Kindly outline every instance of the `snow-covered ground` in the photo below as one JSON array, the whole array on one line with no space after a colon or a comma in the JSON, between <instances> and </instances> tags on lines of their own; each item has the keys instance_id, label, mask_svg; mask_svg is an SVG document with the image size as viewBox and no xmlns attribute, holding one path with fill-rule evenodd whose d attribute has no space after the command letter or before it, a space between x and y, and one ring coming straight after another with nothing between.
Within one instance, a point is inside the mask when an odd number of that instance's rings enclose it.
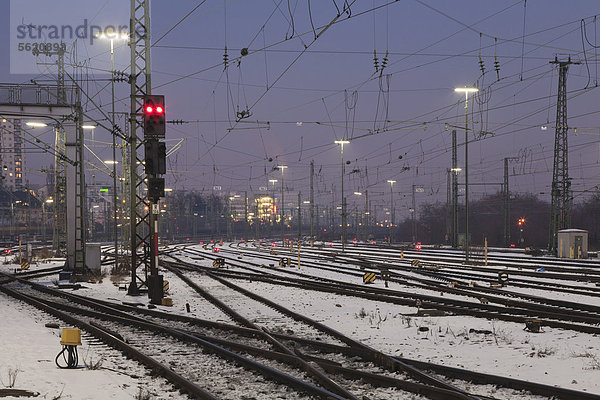
<instances>
[{"instance_id":1,"label":"snow-covered ground","mask_svg":"<svg viewBox=\"0 0 600 400\"><path fill-rule=\"evenodd\" d=\"M462 316L429 316L417 314L416 308L362 299L281 286L255 281L235 280L236 284L328 325L355 339L389 354L501 375L600 394L600 342L597 335L547 328L540 333L528 333L521 324ZM100 369L59 370L53 362L60 349L58 330L45 327L45 323L57 321L22 303L0 294L0 390L8 385L9 371L18 370L15 387L40 393L40 398L53 399L62 392L62 399L135 399L141 389L154 394L154 399L181 398L164 380L146 376L147 370L105 346L91 345L84 335L80 363L104 359ZM230 318L186 286L174 275L164 271L165 278L170 282L169 296L175 301L173 307L158 306L159 310L211 320L232 323ZM132 302L148 305L146 296L130 297L123 289L128 277L119 281L105 277L100 283L87 283L75 293L116 302ZM357 284L361 278L302 266L288 270ZM236 261L250 261L269 266L273 261L264 259L258 254L248 253ZM181 253L182 259L212 267L212 259L198 260L198 256ZM390 290L425 292L391 283ZM15 265L0 265L0 272L9 272ZM54 276L37 280L52 285ZM31 269L48 268L48 264L32 265ZM574 297L570 300L586 302L584 298ZM376 282L374 286L384 288L383 282ZM200 276L198 284L208 284ZM570 299L568 295L562 294L557 298ZM197 245L196 250L210 253ZM191 313L186 312L186 304L190 305ZM535 291L535 295L545 295L540 291Z\"/></svg>"},{"instance_id":2,"label":"snow-covered ground","mask_svg":"<svg viewBox=\"0 0 600 400\"><path fill-rule=\"evenodd\" d=\"M522 324L463 316L417 316L414 308L336 295L276 286L255 281L249 282L240 280L236 283L339 330L348 335L386 353L494 374L503 375L553 385L600 394L600 342L595 335L545 327L542 333L529 333ZM361 278L309 267L296 268L290 270L316 276L359 283ZM555 298L595 304L597 299L562 293ZM389 289L431 294L431 291L404 287L390 282ZM256 254L247 254L243 260L269 265ZM374 287L384 288L383 282L376 280ZM417 330L421 326L430 328L424 333ZM535 291L536 295L544 296L549 292ZM476 333L486 331L492 333Z\"/></svg>"},{"instance_id":3,"label":"snow-covered ground","mask_svg":"<svg viewBox=\"0 0 600 400\"><path fill-rule=\"evenodd\" d=\"M141 393L164 399L177 399L182 397L163 379L149 376L150 371L133 361L127 359L118 352L101 345L94 344L84 335L82 339L82 346L78 347L80 369L59 369L55 364L55 357L61 350L59 329L45 327L46 323L59 323L61 327L68 327L59 321L34 308L0 293L0 398L13 399L2 395L3 390L11 387L39 394L37 398L48 399L72 399L76 400L93 399L102 399L129 400L134 399ZM92 366L100 362L97 370Z\"/></svg>"}]
</instances>

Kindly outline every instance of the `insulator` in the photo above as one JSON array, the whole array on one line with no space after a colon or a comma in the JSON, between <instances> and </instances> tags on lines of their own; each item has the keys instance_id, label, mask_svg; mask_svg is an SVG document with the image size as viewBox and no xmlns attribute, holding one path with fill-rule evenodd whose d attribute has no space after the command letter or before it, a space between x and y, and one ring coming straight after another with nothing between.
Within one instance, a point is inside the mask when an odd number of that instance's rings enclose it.
<instances>
[{"instance_id":1,"label":"insulator","mask_svg":"<svg viewBox=\"0 0 600 400\"><path fill-rule=\"evenodd\" d=\"M223 57L224 70L225 69L227 69L228 65L228 58L227 47L225 47L225 51Z\"/></svg>"},{"instance_id":2,"label":"insulator","mask_svg":"<svg viewBox=\"0 0 600 400\"><path fill-rule=\"evenodd\" d=\"M389 54L387 50L386 51L386 52L385 56L383 60L381 69L382 71L386 68L388 60L388 54Z\"/></svg>"},{"instance_id":3,"label":"insulator","mask_svg":"<svg viewBox=\"0 0 600 400\"><path fill-rule=\"evenodd\" d=\"M374 59L374 65L376 72L379 72L378 61L378 59L376 55L376 50L374 50L374 56L373 61Z\"/></svg>"},{"instance_id":4,"label":"insulator","mask_svg":"<svg viewBox=\"0 0 600 400\"><path fill-rule=\"evenodd\" d=\"M499 77L499 75L500 67L499 62L496 55L495 56L494 66L497 76L497 80L501 79Z\"/></svg>"},{"instance_id":5,"label":"insulator","mask_svg":"<svg viewBox=\"0 0 600 400\"><path fill-rule=\"evenodd\" d=\"M479 53L479 65L482 75L485 74L485 69L483 60L481 56L481 53Z\"/></svg>"}]
</instances>

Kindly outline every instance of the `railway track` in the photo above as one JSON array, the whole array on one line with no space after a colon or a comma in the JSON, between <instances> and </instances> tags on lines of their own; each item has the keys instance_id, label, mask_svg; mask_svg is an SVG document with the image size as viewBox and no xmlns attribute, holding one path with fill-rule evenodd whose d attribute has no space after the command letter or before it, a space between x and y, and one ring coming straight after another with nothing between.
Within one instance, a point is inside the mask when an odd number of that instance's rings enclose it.
<instances>
[{"instance_id":1,"label":"railway track","mask_svg":"<svg viewBox=\"0 0 600 400\"><path fill-rule=\"evenodd\" d=\"M503 292L499 291L493 296L488 292L483 293L468 287L453 287L435 282L419 283L420 288L439 293L449 293L469 298L464 300L429 294L420 294L413 291L405 291L367 287L334 280L315 277L303 273L287 270L279 270L278 274L284 274L299 277L302 281L280 278L270 277L271 282L276 280L279 284L293 284L324 291L334 291L333 284L340 290L340 294L352 295L367 298L377 298L382 301L413 306L419 304L425 308L432 308L454 313L523 323L532 318L542 318L541 324L548 326L590 333L600 333L598 307L568 302L553 301L541 298L534 298L535 302L531 301L531 296L524 295L530 301L521 301L502 297ZM359 279L367 270L379 274L380 270L370 269L358 270L360 269L348 270L343 267L303 262L303 267L341 271ZM241 268L252 265L255 273L261 270L274 271L274 268L265 268L264 264L246 261L242 263L230 256L228 262ZM405 284L409 287L417 287L414 283L392 276L389 281ZM260 257L270 260L279 258L263 253ZM199 255L203 254L207 257L217 257L193 250L186 250ZM231 251L222 249L219 257L224 257L223 252ZM279 248L279 255L292 255L292 253L282 253ZM311 281L321 281L321 285ZM237 255L239 250L232 250ZM393 273L391 265L389 271ZM268 279L263 277L255 279Z\"/></svg>"},{"instance_id":2,"label":"railway track","mask_svg":"<svg viewBox=\"0 0 600 400\"><path fill-rule=\"evenodd\" d=\"M89 334L122 351L164 375L170 381L193 398L211 399L242 398L246 395L250 398L313 398L336 399L353 398L340 396L294 375L305 375L301 369L293 370L288 366L258 354L253 359L233 352L184 330L158 323L156 315L152 322L93 300L54 291L39 285L22 283L17 285L1 285L0 290L5 293L35 306L74 326L79 326ZM81 320L81 316L85 316L88 322Z\"/></svg>"},{"instance_id":3,"label":"railway track","mask_svg":"<svg viewBox=\"0 0 600 400\"><path fill-rule=\"evenodd\" d=\"M222 392L195 376L193 372L179 373L192 363L202 365L205 354L218 356L219 362L227 362L254 376L258 374L262 383L289 391L294 387L292 395L286 394L284 398L303 396L327 398L366 398L373 399L406 398L412 394L434 399L460 399L565 398L600 399L600 396L469 371L388 356L346 337L323 325L297 315L236 285L235 279L257 279L270 276L265 270L245 276L229 271L200 269L203 275L191 271L192 265L179 262L178 268L181 279L206 283L208 276L211 281L206 298L215 298L210 303L218 307L236 326L229 323L207 321L85 298L71 293L59 292L20 280L17 287L36 292L37 301L26 293L14 294L27 301L40 302L37 306L65 313L68 320L82 314L95 323L89 325L114 338L115 333L125 338L134 338L128 343L138 345L139 359L149 358L163 367L162 374L176 374L168 379L181 389L189 392L194 389L182 386L186 381L206 392L201 396L215 396L221 398L231 398L231 387ZM144 348L158 334L162 343L173 339L174 360L151 346ZM299 389L289 382L267 374L264 368L283 372L289 378L298 379L309 386ZM494 389L490 392L468 383L492 384L512 389ZM15 289L7 277L0 280L0 290L7 292ZM337 385L328 387L319 377L319 373ZM253 310L244 316L236 312L233 307ZM143 329L148 336L137 339L134 333ZM299 321L309 324L311 330L295 324ZM250 362L262 365L263 371L258 367L247 368ZM238 382L234 378L221 375L226 382ZM47 295L52 292L51 298L41 299L40 291ZM261 390L257 382L253 391L260 394ZM226 349L236 356L221 354ZM250 304L249 298L264 305ZM318 370L316 375L307 364ZM229 290L239 293L234 297ZM197 347L190 351L190 344ZM240 293L248 298L237 297Z\"/></svg>"},{"instance_id":4,"label":"railway track","mask_svg":"<svg viewBox=\"0 0 600 400\"><path fill-rule=\"evenodd\" d=\"M156 320L164 319L184 322L184 318L165 318L158 313L144 310L151 313L153 321L147 321L124 312L122 307L115 307L108 303L53 290L33 283L21 284L15 285L18 290L7 285L0 286L2 291L52 313L62 319L88 330L98 329L103 332L109 332L111 336L124 338L128 343L122 346L133 347L128 351L138 351L137 358L145 359L146 363L157 363L153 368L162 365L162 370L169 371L169 379L180 385L187 381L186 391L195 391L194 398L239 398L232 385L237 384L252 393L269 393L268 398L295 398L284 384L279 397L271 384L253 376L241 376L240 369L218 363L207 355L200 356L198 349L190 348L189 342L228 360L232 360L247 368L249 364L271 379L298 387L313 396L330 399L339 398L356 399L349 391L344 395L337 395L293 377L288 373L277 372L273 366L266 365L275 363L278 368L299 370L308 374L303 361L295 355L269 350L255 338L254 343L246 337L232 341L219 336L208 336L190 329L190 324L174 328L159 324ZM408 393L422 394L431 399L493 399L468 394L446 384L451 390L418 383L414 379L408 380L401 374L393 372L385 374L373 373L378 369L371 365L370 372L342 367L340 363L313 357L308 358L322 369L333 372L349 386L362 393L363 397L369 394L374 399L385 399L400 395L398 390ZM215 373L220 374L219 378L227 383L209 392L197 385L198 380L210 389L216 384L211 378ZM227 353L223 347L231 348L259 358L263 362L256 366L257 362L235 353ZM189 365L210 366L211 373L204 367L203 379L199 379L198 373L189 370ZM310 342L325 344L310 339L285 336L288 341L305 343ZM251 329L252 336L264 340L264 329ZM87 323L76 319L76 315L84 315L91 320ZM232 376L222 372L224 368L236 372ZM185 376L172 370L185 369ZM426 376L429 382L441 382L434 378ZM390 359L396 364L403 365L403 361ZM265 383L268 389L253 386ZM165 355L165 345L172 350ZM180 342L188 344L182 347ZM140 336L140 329L145 333ZM369 384L358 383L364 381Z\"/></svg>"},{"instance_id":5,"label":"railway track","mask_svg":"<svg viewBox=\"0 0 600 400\"><path fill-rule=\"evenodd\" d=\"M183 270L198 269L202 270L211 275L219 275L225 277L229 280L242 279L246 280L250 279L263 280L264 276L270 275L268 272L260 271L252 273L239 274L233 271L229 271L217 270L213 268L198 268L198 267L185 262L177 261L178 267ZM552 392L551 396L558 398L572 398L573 393L568 394L564 393L562 395L559 393L561 389L546 387L544 392L541 388L533 389L534 393L539 393L544 396L548 396L549 393ZM508 377L511 387L518 387L522 389L524 387L514 381L512 381ZM326 347L335 348L340 346L332 343L326 343L318 342ZM473 378L481 382L490 382L489 377L487 378L481 376L477 378ZM228 260L228 262L232 267L243 262L239 261ZM350 340L341 338L348 346L353 347ZM215 257L214 255L208 253L204 253L208 258ZM309 339L300 339L303 341L312 341ZM366 349L367 353L374 350L370 349ZM274 307L282 307L276 304L273 304ZM450 370L446 370L446 373L450 374ZM376 354L375 356L370 356L370 358L376 358ZM597 395L591 395L594 399ZM366 351L362 349L359 351L363 352ZM277 334L278 337L283 334ZM217 256L223 256L221 254ZM323 349L319 350L323 352ZM424 364L420 365L424 367Z\"/></svg>"},{"instance_id":6,"label":"railway track","mask_svg":"<svg viewBox=\"0 0 600 400\"><path fill-rule=\"evenodd\" d=\"M403 371L408 377L432 386L428 391L432 390L436 392L438 388L446 391L445 397L452 393L458 398L477 398L460 389L428 375L409 365L378 352L345 336L331 328L283 307L238 286L228 280L211 273L206 274L210 279L221 284L220 290L226 287L232 290L224 297L238 309L251 310L255 313L251 321L205 289L196 284L188 275L177 270L177 263L162 263L189 285L195 288L200 295L208 299L242 325L266 333L267 339L280 348L286 350L286 346L273 338L273 332L292 332L301 334L303 339L323 342L336 345L345 345L361 349L366 357L366 362L376 364L381 368L390 372ZM356 361L345 362L353 367L343 370L348 376L359 376L358 372L350 373L351 369L356 369ZM373 374L369 380L377 380L377 374ZM333 363L341 366L339 357ZM259 326L253 321L260 320ZM328 365L333 361L323 361ZM380 382L384 384L385 379L381 378ZM420 388L418 392L422 392L426 389ZM363 374L362 379L367 378ZM379 369L378 373L384 372ZM370 392L366 391L364 395Z\"/></svg>"}]
</instances>

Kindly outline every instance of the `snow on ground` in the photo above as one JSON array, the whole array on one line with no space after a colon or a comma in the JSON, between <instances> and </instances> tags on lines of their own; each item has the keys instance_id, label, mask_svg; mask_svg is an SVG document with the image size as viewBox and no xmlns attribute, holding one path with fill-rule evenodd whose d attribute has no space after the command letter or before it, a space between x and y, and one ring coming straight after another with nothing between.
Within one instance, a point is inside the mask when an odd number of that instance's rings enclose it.
<instances>
[{"instance_id":1,"label":"snow on ground","mask_svg":"<svg viewBox=\"0 0 600 400\"><path fill-rule=\"evenodd\" d=\"M534 334L524 331L522 324L500 321L493 321L465 316L439 316L418 317L414 308L331 294L277 286L265 283L238 280L236 283L294 310L315 319L375 348L389 354L521 379L596 393L600 393L600 344L596 335L546 328L543 333ZM419 327L428 327L428 332L419 332Z\"/></svg>"},{"instance_id":2,"label":"snow on ground","mask_svg":"<svg viewBox=\"0 0 600 400\"><path fill-rule=\"evenodd\" d=\"M46 323L59 321L34 308L0 293L0 356L0 398L13 398L1 396L2 390L10 386L10 375L15 373L14 388L39 393L39 399L72 399L76 400L99 399L132 400L141 392L160 396L161 399L177 399L182 398L177 392L169 394L173 389L165 380L148 376L149 371L132 361L128 360L118 352L111 350L106 347L92 344L83 335L82 344L78 349L81 369L59 369L55 364L55 357L61 350L59 329L45 327ZM90 369L83 365L91 365L101 360L100 369Z\"/></svg>"},{"instance_id":3,"label":"snow on ground","mask_svg":"<svg viewBox=\"0 0 600 400\"><path fill-rule=\"evenodd\" d=\"M414 308L331 294L307 291L286 287L281 287L256 281L251 282L235 281L244 287L337 329L350 336L386 353L489 373L507 376L594 393L600 393L600 343L597 335L588 334L545 327L543 333L531 333L524 330L521 324L502 321L494 321L466 316L440 316L418 317ZM332 279L341 279L357 284L360 278L308 267L302 267L289 270ZM416 293L427 292L421 289L407 288L390 282L390 290L409 290ZM258 254L244 256L244 260L263 263ZM428 332L419 332L417 327L428 327ZM383 282L376 282L374 286L383 288ZM573 295L573 301L581 301L580 296ZM569 294L558 298L569 299ZM486 331L491 333L476 333Z\"/></svg>"},{"instance_id":4,"label":"snow on ground","mask_svg":"<svg viewBox=\"0 0 600 400\"><path fill-rule=\"evenodd\" d=\"M420 316L415 308L332 294L303 290L255 281L235 280L237 284L328 325L355 339L389 354L501 375L600 394L600 343L599 336L545 327L542 333L528 333L521 324L462 316ZM52 399L64 389L63 398L82 399L133 399L141 386L155 393L161 393L160 383L150 385L143 368L119 356L107 358L100 370L79 369L72 371L59 370L52 361L60 349L58 331L44 327L44 323L55 320L23 304L2 296L0 300L0 355L0 386L7 381L9 369L19 369L16 387L36 391ZM174 301L174 307L157 306L159 310L218 321L231 322L228 317L182 283L179 279L165 271L164 275L171 283L169 295ZM124 289L128 277L114 281L106 277L98 284L87 283L76 293L116 302L134 302L146 306L149 302L146 296L130 297ZM304 267L286 270L355 283L359 283L362 279L331 271L325 271ZM91 359L98 359L106 349L99 346L89 346L84 339L83 353L89 354ZM249 261L268 265L274 262L254 253L246 253L238 262ZM188 261L211 267L212 260L199 260L196 255ZM409 291L414 289L390 283L390 289ZM15 265L0 265L0 272L9 272ZM56 280L54 276L38 280L50 285ZM583 301L577 296L560 295L559 298ZM126 365L129 376L115 372ZM51 267L47 264L32 265L31 269ZM185 303L190 303L192 312L187 314ZM382 282L376 282L375 286L383 288ZM284 270L269 270L273 273L280 273ZM172 393L171 398L182 398ZM544 295L543 290L534 293ZM169 398L162 395L157 398Z\"/></svg>"}]
</instances>

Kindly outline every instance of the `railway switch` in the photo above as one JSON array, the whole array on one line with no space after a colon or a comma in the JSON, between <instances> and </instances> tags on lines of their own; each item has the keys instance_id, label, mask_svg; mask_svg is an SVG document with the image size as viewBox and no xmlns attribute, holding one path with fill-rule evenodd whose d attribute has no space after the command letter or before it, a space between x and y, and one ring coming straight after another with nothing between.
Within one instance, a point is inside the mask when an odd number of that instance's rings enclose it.
<instances>
[{"instance_id":1,"label":"railway switch","mask_svg":"<svg viewBox=\"0 0 600 400\"><path fill-rule=\"evenodd\" d=\"M77 346L81 346L81 333L80 329L68 328L63 328L60 343L63 346L61 352L55 357L55 362L58 367L62 369L73 369L78 367L78 359ZM62 365L59 360L61 356L65 364Z\"/></svg>"}]
</instances>

